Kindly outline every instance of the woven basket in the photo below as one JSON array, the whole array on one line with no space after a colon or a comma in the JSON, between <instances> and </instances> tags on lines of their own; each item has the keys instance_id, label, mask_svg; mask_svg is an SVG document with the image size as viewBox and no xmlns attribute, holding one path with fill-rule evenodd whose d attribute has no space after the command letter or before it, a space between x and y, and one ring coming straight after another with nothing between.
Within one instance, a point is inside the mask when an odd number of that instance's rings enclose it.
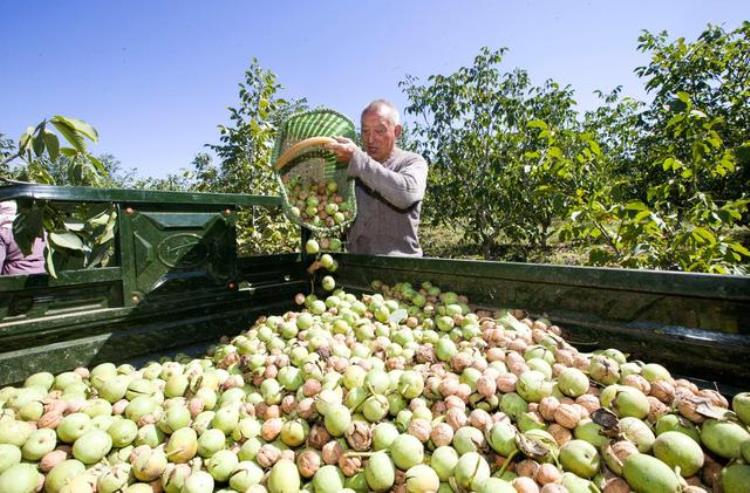
<instances>
[{"instance_id":1,"label":"woven basket","mask_svg":"<svg viewBox=\"0 0 750 493\"><path fill-rule=\"evenodd\" d=\"M289 219L319 235L336 234L344 231L356 217L355 181L347 176L347 167L337 162L334 154L324 149L323 144L305 145L305 140L317 137L326 137L341 136L356 140L356 131L353 122L339 113L329 109L318 109L295 114L284 122L278 133L272 155L276 179L279 183L283 202L283 210ZM334 225L315 224L294 213L290 195L292 186L299 184L306 189L313 184L325 183L333 180L337 186L337 192L342 198L351 214L345 221ZM298 153L289 156L290 149L301 142L303 146ZM279 162L280 156L284 162Z\"/></svg>"}]
</instances>

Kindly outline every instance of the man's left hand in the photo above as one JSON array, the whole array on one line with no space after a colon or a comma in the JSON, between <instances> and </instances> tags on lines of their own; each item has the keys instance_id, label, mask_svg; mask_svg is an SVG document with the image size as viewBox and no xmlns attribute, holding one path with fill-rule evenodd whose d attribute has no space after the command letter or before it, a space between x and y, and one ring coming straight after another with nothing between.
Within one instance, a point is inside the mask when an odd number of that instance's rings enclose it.
<instances>
[{"instance_id":1,"label":"man's left hand","mask_svg":"<svg viewBox=\"0 0 750 493\"><path fill-rule=\"evenodd\" d=\"M326 149L334 153L338 162L349 163L355 152L359 150L359 147L350 139L343 137L333 137L337 142L326 146Z\"/></svg>"}]
</instances>

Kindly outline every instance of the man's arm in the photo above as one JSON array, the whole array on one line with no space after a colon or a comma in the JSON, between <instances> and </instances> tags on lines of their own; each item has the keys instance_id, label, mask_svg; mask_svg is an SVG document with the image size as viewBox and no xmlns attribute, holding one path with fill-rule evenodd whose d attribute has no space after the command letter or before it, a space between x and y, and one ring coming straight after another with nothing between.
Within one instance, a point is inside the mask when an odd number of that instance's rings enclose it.
<instances>
[{"instance_id":1,"label":"man's arm","mask_svg":"<svg viewBox=\"0 0 750 493\"><path fill-rule=\"evenodd\" d=\"M407 209L415 203L423 199L426 187L427 165L423 159L415 156L410 158L409 162L398 171L392 171L370 157L364 151L358 150L353 153L348 169L348 175L361 179L370 188L378 192L387 201L399 209Z\"/></svg>"}]
</instances>

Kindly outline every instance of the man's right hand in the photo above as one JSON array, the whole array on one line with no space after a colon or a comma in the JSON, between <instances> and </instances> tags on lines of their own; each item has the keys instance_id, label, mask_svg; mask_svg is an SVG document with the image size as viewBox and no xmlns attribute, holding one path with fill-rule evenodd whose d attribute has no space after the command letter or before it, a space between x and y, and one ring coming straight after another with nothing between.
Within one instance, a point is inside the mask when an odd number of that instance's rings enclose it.
<instances>
[{"instance_id":1,"label":"man's right hand","mask_svg":"<svg viewBox=\"0 0 750 493\"><path fill-rule=\"evenodd\" d=\"M336 141L336 143L326 145L326 149L333 152L338 162L345 163L349 163L352 157L356 151L360 150L358 146L350 139L343 137L333 137Z\"/></svg>"}]
</instances>

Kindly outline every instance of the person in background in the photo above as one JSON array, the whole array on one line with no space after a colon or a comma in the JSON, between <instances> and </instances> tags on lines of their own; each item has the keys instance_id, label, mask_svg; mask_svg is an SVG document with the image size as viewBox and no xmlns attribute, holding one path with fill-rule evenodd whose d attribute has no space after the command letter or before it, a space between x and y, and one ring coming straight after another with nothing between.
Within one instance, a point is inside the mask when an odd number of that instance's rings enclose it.
<instances>
[{"instance_id":1,"label":"person in background","mask_svg":"<svg viewBox=\"0 0 750 493\"><path fill-rule=\"evenodd\" d=\"M423 156L397 148L396 143L402 132L399 113L395 106L386 100L378 99L369 104L363 111L361 117L362 150L351 139L336 137L337 143L328 146L339 162L348 163L348 175L357 179L356 194L358 212L347 238L348 251L352 253L415 256L422 256L422 250L418 237L421 207L426 187L428 168Z\"/></svg>"},{"instance_id":2,"label":"person in background","mask_svg":"<svg viewBox=\"0 0 750 493\"><path fill-rule=\"evenodd\" d=\"M2 201L0 205L0 276L46 273L44 256L45 242L44 238L35 238L30 255L25 256L16 242L13 233L13 223L17 210L17 205L15 201Z\"/></svg>"}]
</instances>

